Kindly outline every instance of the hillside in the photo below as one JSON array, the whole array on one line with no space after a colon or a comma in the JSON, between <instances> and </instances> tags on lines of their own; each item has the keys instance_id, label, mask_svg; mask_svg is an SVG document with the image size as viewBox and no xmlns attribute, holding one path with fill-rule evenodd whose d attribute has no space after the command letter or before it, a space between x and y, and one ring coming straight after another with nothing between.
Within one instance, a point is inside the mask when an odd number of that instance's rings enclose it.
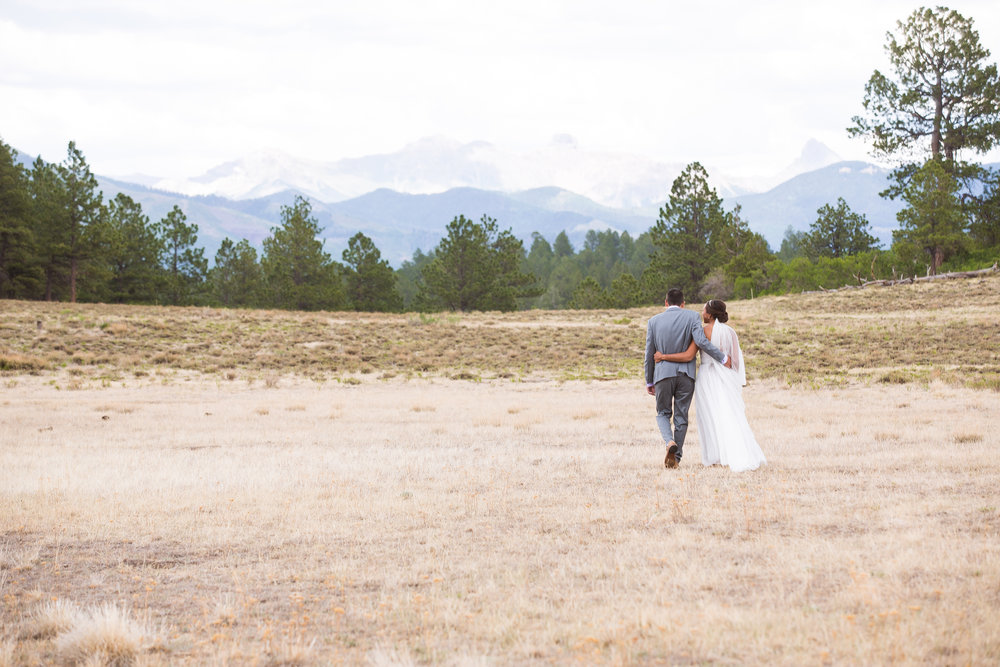
<instances>
[{"instance_id":1,"label":"hillside","mask_svg":"<svg viewBox=\"0 0 1000 667\"><path fill-rule=\"evenodd\" d=\"M288 375L331 381L371 383L395 377L449 377L463 379L602 379L639 377L646 321L658 308L617 311L531 311L515 313L387 314L224 310L3 301L0 322L0 369L6 374L43 373L66 385L171 381L188 372L250 382ZM741 335L751 379L775 379L793 384L820 385L859 382L899 383L941 381L953 384L1000 389L1000 348L985 346L983 341L1000 339L1000 326L993 314L1000 309L1000 276L825 293L770 297L730 303L731 323Z\"/></svg>"}]
</instances>

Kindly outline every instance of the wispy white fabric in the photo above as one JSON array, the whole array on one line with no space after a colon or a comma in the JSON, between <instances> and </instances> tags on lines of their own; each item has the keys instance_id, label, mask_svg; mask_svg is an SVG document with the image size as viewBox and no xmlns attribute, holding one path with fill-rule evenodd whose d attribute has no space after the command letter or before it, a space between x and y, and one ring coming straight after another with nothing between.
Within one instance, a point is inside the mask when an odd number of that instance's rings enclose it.
<instances>
[{"instance_id":1,"label":"wispy white fabric","mask_svg":"<svg viewBox=\"0 0 1000 667\"><path fill-rule=\"evenodd\" d=\"M695 406L703 465L723 464L737 472L755 469L767 461L747 421L741 387L746 384L745 360L735 331L725 323L717 322L713 326L711 341L733 360L733 369L727 368L708 355L702 354L695 390Z\"/></svg>"}]
</instances>

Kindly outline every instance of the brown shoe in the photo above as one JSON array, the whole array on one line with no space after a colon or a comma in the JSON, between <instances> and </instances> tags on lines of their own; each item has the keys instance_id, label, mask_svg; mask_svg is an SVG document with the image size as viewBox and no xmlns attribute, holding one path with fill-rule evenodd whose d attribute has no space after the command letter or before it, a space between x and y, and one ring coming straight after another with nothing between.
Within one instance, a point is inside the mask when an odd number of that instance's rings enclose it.
<instances>
[{"instance_id":1,"label":"brown shoe","mask_svg":"<svg viewBox=\"0 0 1000 667\"><path fill-rule=\"evenodd\" d=\"M678 465L678 461L676 455L678 448L676 444L671 442L668 448L664 462L665 468L676 468Z\"/></svg>"}]
</instances>

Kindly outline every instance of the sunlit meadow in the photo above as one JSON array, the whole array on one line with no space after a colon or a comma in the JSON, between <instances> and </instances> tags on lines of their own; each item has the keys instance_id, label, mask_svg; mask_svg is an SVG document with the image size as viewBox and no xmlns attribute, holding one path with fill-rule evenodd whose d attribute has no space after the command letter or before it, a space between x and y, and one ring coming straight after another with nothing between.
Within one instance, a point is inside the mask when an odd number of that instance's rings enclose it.
<instances>
[{"instance_id":1,"label":"sunlit meadow","mask_svg":"<svg viewBox=\"0 0 1000 667\"><path fill-rule=\"evenodd\" d=\"M1000 278L773 298L729 304L751 366L746 411L769 464L743 475L697 463L695 428L681 469L668 471L640 369L645 320L658 309L559 313L376 315L145 308L0 302L0 665L83 664L613 664L995 664L1000 658L1000 331Z\"/></svg>"}]
</instances>

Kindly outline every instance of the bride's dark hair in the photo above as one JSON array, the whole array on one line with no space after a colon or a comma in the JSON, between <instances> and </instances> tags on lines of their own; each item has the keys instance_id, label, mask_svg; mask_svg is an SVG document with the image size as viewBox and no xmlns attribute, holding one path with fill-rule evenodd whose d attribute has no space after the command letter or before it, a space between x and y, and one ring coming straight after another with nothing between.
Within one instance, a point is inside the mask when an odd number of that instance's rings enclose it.
<instances>
[{"instance_id":1,"label":"bride's dark hair","mask_svg":"<svg viewBox=\"0 0 1000 667\"><path fill-rule=\"evenodd\" d=\"M707 313L715 318L718 322L726 323L729 318L726 308L726 303L718 299L714 299L707 302L705 308Z\"/></svg>"}]
</instances>

